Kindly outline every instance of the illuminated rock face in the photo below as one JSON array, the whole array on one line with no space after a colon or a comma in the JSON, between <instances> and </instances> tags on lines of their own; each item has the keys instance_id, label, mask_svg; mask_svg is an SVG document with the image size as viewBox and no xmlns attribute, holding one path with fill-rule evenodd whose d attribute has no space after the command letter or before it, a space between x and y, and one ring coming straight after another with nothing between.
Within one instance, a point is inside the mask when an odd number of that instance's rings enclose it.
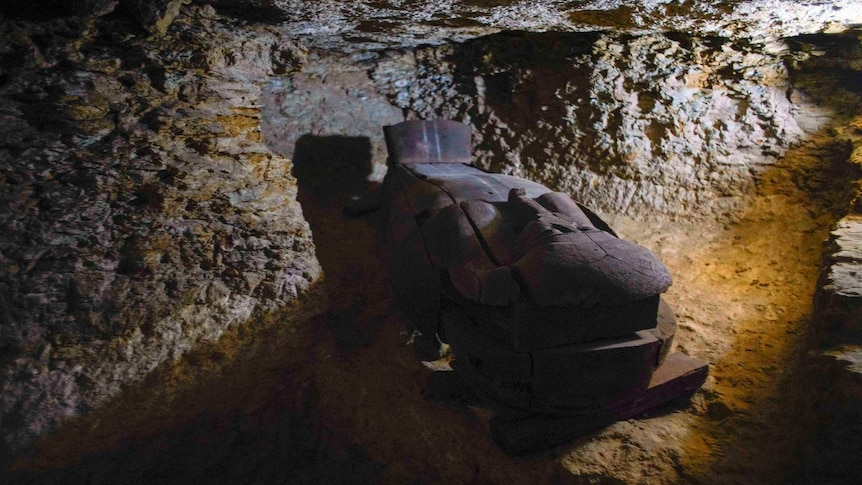
<instances>
[{"instance_id":1,"label":"illuminated rock face","mask_svg":"<svg viewBox=\"0 0 862 485\"><path fill-rule=\"evenodd\" d=\"M570 1L484 0L421 2L401 0L379 1L326 0L315 2L296 0L212 0L212 4L237 11L254 9L281 13L283 22L307 45L317 48L359 51L371 48L415 46L459 41L500 31L547 31L580 32L607 31L638 34L672 31L694 35L738 39L772 39L839 28L844 25L862 22L862 10L854 0L838 0L818 2L793 2L781 0L762 0L682 2L663 0Z\"/></svg>"},{"instance_id":2,"label":"illuminated rock face","mask_svg":"<svg viewBox=\"0 0 862 485\"><path fill-rule=\"evenodd\" d=\"M0 108L0 423L6 444L20 447L69 416L84 414L158 366L252 318L312 299L321 275L309 229L298 203L290 158L302 135L368 137L374 167L383 166L379 126L411 118L452 118L473 126L475 163L499 172L530 178L608 212L651 217L730 216L740 207L741 195L755 187L756 176L792 144L825 127L828 115L808 99L830 96L813 70L859 75L857 37L839 37L847 49L822 49L817 39L784 37L836 30L859 19L854 1L815 2L745 1L676 6L677 2L578 2L548 1L384 2L235 0L150 2L95 0L66 5L46 0L22 8L8 1L0 10ZM855 107L850 95L835 110Z\"/></svg>"},{"instance_id":3,"label":"illuminated rock face","mask_svg":"<svg viewBox=\"0 0 862 485\"><path fill-rule=\"evenodd\" d=\"M785 62L804 55L783 42L768 46L746 46L726 40L705 39L678 34L647 35L634 38L610 34L542 34L506 33L446 46L385 55L368 73L385 93L412 118L428 119L440 116L470 123L474 128L476 164L488 169L534 180L559 191L575 194L586 203L607 212L633 215L660 212L668 216L691 215L729 216L739 209L741 195L752 190L755 176L773 164L790 146L820 130L828 119L828 111L819 108L792 84Z\"/></svg>"}]
</instances>

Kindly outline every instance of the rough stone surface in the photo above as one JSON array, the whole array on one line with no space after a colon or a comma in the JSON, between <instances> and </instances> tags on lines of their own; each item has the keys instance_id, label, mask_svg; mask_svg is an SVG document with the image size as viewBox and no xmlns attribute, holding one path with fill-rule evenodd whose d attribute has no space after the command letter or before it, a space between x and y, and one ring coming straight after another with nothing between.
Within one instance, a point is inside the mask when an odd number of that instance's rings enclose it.
<instances>
[{"instance_id":1,"label":"rough stone surface","mask_svg":"<svg viewBox=\"0 0 862 485\"><path fill-rule=\"evenodd\" d=\"M856 193L855 198L848 208L849 213L837 222L826 245L824 264L815 298L818 333L824 341L832 343L858 343L862 337L862 114L858 109L858 102L852 98L853 94L859 95L862 78L862 49L857 45L834 42L826 48L842 53L835 62L820 58L813 68L833 74L810 90L820 99L828 99L827 92L837 95L828 102L849 122L837 128L837 134L844 142L841 150L849 162L848 173L837 176L836 183L846 183L849 191ZM833 89L836 80L843 79L857 80L855 94Z\"/></svg>"},{"instance_id":2,"label":"rough stone surface","mask_svg":"<svg viewBox=\"0 0 862 485\"><path fill-rule=\"evenodd\" d=\"M712 46L704 39L668 36L652 36L626 39L603 36L535 40L502 36L485 43L474 43L453 54L442 52L420 57L420 69L454 81L448 86L433 76L434 85L425 80L429 93L416 93L410 108L418 118L436 112L459 119L466 118L477 127L480 164L539 181L609 212L635 214L646 208L670 214L702 212L731 212L735 205L725 197L744 192L758 168L768 164L802 134L817 127L816 121L804 125L794 118L795 108L786 97L786 74L780 57L730 45ZM743 62L752 73L739 78L720 71L731 64ZM447 73L445 64L430 60L454 58L457 64ZM447 90L461 93L453 97ZM562 57L563 61L545 62Z\"/></svg>"},{"instance_id":3,"label":"rough stone surface","mask_svg":"<svg viewBox=\"0 0 862 485\"><path fill-rule=\"evenodd\" d=\"M199 343L216 339L229 327L305 299L321 275L310 233L295 197L296 189L289 160L273 154L264 144L259 129L262 79L293 69L303 53L272 28L238 28L218 20L210 7L186 9L164 39L155 44L140 38L137 27L118 14L90 24L69 19L36 25L3 22L0 46L3 74L0 89L0 205L0 318L3 324L0 339L0 415L5 443L17 448L50 429L62 418L87 412L167 360L174 359Z\"/></svg>"},{"instance_id":4,"label":"rough stone surface","mask_svg":"<svg viewBox=\"0 0 862 485\"><path fill-rule=\"evenodd\" d=\"M274 4L284 12L291 30L310 47L354 51L392 47L447 43L452 40L462 40L503 30L572 32L611 31L637 34L676 31L702 36L742 39L773 39L813 32L842 30L849 24L862 23L862 11L855 0L800 2L785 0L762 0L683 2L664 0L633 1L629 0L592 0L575 2L564 0L487 0L416 2L405 0L374 1L326 0L311 2L300 0L274 0Z\"/></svg>"},{"instance_id":5,"label":"rough stone surface","mask_svg":"<svg viewBox=\"0 0 862 485\"><path fill-rule=\"evenodd\" d=\"M810 440L800 451L800 461L804 463L800 470L789 476L785 483L803 485L809 483L852 483L861 470L857 459L862 449L862 442L857 438L862 432L862 348L857 344L842 344L808 358L808 365L812 372L816 372L817 380L810 390L815 397L811 410L816 422L816 428Z\"/></svg>"},{"instance_id":6,"label":"rough stone surface","mask_svg":"<svg viewBox=\"0 0 862 485\"><path fill-rule=\"evenodd\" d=\"M410 119L450 118L472 125L475 162L487 169L532 179L608 212L638 215L662 213L668 216L732 216L741 207L742 195L751 190L757 177L793 145L823 128L831 112L816 106L806 93L792 86L786 63L811 56L781 41L755 45L676 34L625 37L602 34L541 34L507 33L444 46L337 57L311 56L305 74L269 85L279 111L264 111L267 135L283 154L291 153L287 133L324 131L355 122L356 116L370 116L384 124L392 118L365 107L373 105L390 113L374 92L375 88ZM353 77L362 88L350 98L334 94L329 82L341 82ZM384 171L380 134L370 136L376 173ZM315 113L306 121L289 113Z\"/></svg>"},{"instance_id":7,"label":"rough stone surface","mask_svg":"<svg viewBox=\"0 0 862 485\"><path fill-rule=\"evenodd\" d=\"M827 256L827 266L822 277L817 297L818 317L824 327L820 330L830 333L829 340L862 339L862 215L850 215L838 222L836 229L831 234Z\"/></svg>"},{"instance_id":8,"label":"rough stone surface","mask_svg":"<svg viewBox=\"0 0 862 485\"><path fill-rule=\"evenodd\" d=\"M352 139L357 142L362 141L367 153L352 153L347 156L367 162L365 166L355 168L377 182L382 179L387 156L382 127L403 121L402 110L391 104L378 91L364 70L351 64L322 62L312 56L303 72L289 77L275 79L265 86L262 98L263 116L262 131L268 145L281 155L293 158L297 155L297 142L303 139L305 149L323 149L319 145ZM320 166L328 163L333 167L338 166L338 161L324 158L315 162ZM321 173L332 169L324 166L306 167Z\"/></svg>"},{"instance_id":9,"label":"rough stone surface","mask_svg":"<svg viewBox=\"0 0 862 485\"><path fill-rule=\"evenodd\" d=\"M17 447L68 416L90 413L95 422L66 429L55 453L41 457L59 469L53 481L92 483L155 468L154 479L191 468L202 481L259 472L260 481L284 481L286 459L346 462L358 445L374 469L343 467L336 476L384 477L390 481L497 481L584 483L742 483L755 477L773 481L785 471L809 421L811 388L842 399L824 402L823 422L858 423L855 376L840 369L852 353L844 346L808 380L799 380L797 349L803 348L821 242L859 188L860 127L859 31L840 32L858 20L858 1L625 2L515 1L422 2L219 0L159 13L164 35L110 0L0 2L0 387L0 419L6 441ZM713 376L690 408L618 425L547 460L511 461L489 445L481 415L433 407L419 397L424 368L417 365L388 303L371 221L340 219L341 177L368 167L372 179L381 175L381 123L423 116L450 116L475 127L477 160L492 169L532 177L620 217L614 222L667 260L677 284L669 290L680 322L678 349L711 360ZM254 372L236 371L237 394L218 380L184 409L169 397L143 408L133 398L100 425L102 402L158 366L280 308L311 298L320 272L287 157L311 169L344 156L306 184L303 212L318 203L314 237L328 244L327 282L339 302L300 337L287 332L282 350L291 358L271 368L254 359ZM799 474L801 484L825 476L852 478L858 454L834 457L836 449L858 450L858 437L835 428L812 439L811 466ZM232 399L243 402L240 417L197 421L189 416ZM224 354L197 355L187 367L206 375ZM112 455L97 452L128 441L132 419L134 437L149 444ZM292 398L298 413L317 413L272 426ZM171 448L153 425L160 413L169 415ZM143 395L175 385L168 378L137 390ZM260 461L234 462L238 448L253 455ZM91 453L79 473L73 457ZM306 438L324 454L304 450Z\"/></svg>"},{"instance_id":10,"label":"rough stone surface","mask_svg":"<svg viewBox=\"0 0 862 485\"><path fill-rule=\"evenodd\" d=\"M0 15L15 19L44 20L74 16L85 17L100 15L112 11L116 6L119 0L79 0L70 2L53 0L35 0L31 2L3 2L0 6Z\"/></svg>"},{"instance_id":11,"label":"rough stone surface","mask_svg":"<svg viewBox=\"0 0 862 485\"><path fill-rule=\"evenodd\" d=\"M123 0L119 3L132 14L142 26L152 33L163 35L179 13L180 7L184 4L189 4L191 0Z\"/></svg>"}]
</instances>

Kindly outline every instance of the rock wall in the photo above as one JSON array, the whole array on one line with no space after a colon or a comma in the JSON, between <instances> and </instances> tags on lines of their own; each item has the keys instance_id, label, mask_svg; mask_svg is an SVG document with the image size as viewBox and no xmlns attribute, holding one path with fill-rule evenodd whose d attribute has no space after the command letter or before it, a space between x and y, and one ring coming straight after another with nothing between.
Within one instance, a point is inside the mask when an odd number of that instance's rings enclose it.
<instances>
[{"instance_id":1,"label":"rock wall","mask_svg":"<svg viewBox=\"0 0 862 485\"><path fill-rule=\"evenodd\" d=\"M838 221L825 244L823 265L814 302L813 328L818 348L809 355L810 366L817 372L814 413L817 418L817 429L803 453L805 465L792 482L801 484L818 480L825 476L854 477L861 473L858 459L862 446L857 438L862 429L862 302L862 43L858 34L855 42L849 38L827 39L821 36L814 36L804 39L817 44L818 51L828 55L818 56L806 71L816 70L819 81L808 86L824 103L831 104L841 115L842 123L836 127L836 134L845 141L844 151L850 163L848 172L831 183L846 184L856 195L847 214Z\"/></svg>"},{"instance_id":2,"label":"rock wall","mask_svg":"<svg viewBox=\"0 0 862 485\"><path fill-rule=\"evenodd\" d=\"M604 35L542 35L503 34L443 50L417 52L418 82L410 84L409 95L395 87L386 74L377 78L386 83L387 92L418 118L436 114L465 120L476 126L478 159L482 165L542 182L608 212L639 216L662 214L673 216L728 216L738 209L741 195L750 190L759 171L776 161L788 148L824 125L825 113L792 88L783 59L790 54L785 44L753 45L674 34L637 37Z\"/></svg>"},{"instance_id":3,"label":"rock wall","mask_svg":"<svg viewBox=\"0 0 862 485\"><path fill-rule=\"evenodd\" d=\"M811 32L840 31L848 25L862 23L862 13L856 0L829 0L801 2L789 0L686 1L654 0L477 0L421 2L404 0L320 0L312 2L300 0L207 0L219 6L230 6L239 10L259 9L265 6L282 13L281 21L304 43L312 48L332 51L357 53L396 47L417 47L461 41L502 31L561 32L613 32L637 35L670 31L700 36L740 40L755 39L777 39Z\"/></svg>"},{"instance_id":4,"label":"rock wall","mask_svg":"<svg viewBox=\"0 0 862 485\"><path fill-rule=\"evenodd\" d=\"M296 69L305 53L273 28L240 24L217 17L211 7L183 8L163 38L152 38L122 9L98 19L66 18L34 24L9 21L0 23L0 257L0 424L6 444L18 449L65 418L87 412L160 365L250 319L316 298L315 283L322 279L309 229L297 201L290 160L273 154L264 143L259 129L261 87L266 78Z\"/></svg>"},{"instance_id":5,"label":"rock wall","mask_svg":"<svg viewBox=\"0 0 862 485\"><path fill-rule=\"evenodd\" d=\"M562 34L504 33L437 47L374 52L361 56L321 56L311 60L302 74L270 84L264 116L265 133L273 146L281 146L287 156L292 149L290 137L302 132L362 133L371 141L376 174L382 172L385 153L379 125L397 121L401 110L406 118L430 119L443 117L472 125L475 162L486 168L531 179L573 195L599 210L641 217L715 217L732 219L759 176L789 149L824 128L832 113L794 86L786 63L807 56L782 41L759 45L673 34L635 37L605 34Z\"/></svg>"},{"instance_id":6,"label":"rock wall","mask_svg":"<svg viewBox=\"0 0 862 485\"><path fill-rule=\"evenodd\" d=\"M399 108L405 118L451 118L473 126L475 161L484 167L533 179L568 193L603 211L649 220L666 218L720 221L729 227L746 211L768 208L748 206L754 194L770 197L769 180L784 178L810 197L809 213L840 219L829 245L812 325L831 344L804 363L806 388L816 392L815 429L799 453L807 458L791 478L794 483L809 483L831 476L849 476L857 469L860 380L860 332L859 207L862 172L860 35L857 30L838 35L807 35L757 42L669 33L634 36L605 33L576 34L508 32L440 46L384 50L351 55L312 54L303 73L270 83L263 118L266 138L283 153L291 153L300 132L366 137L376 173L383 172L383 143L375 126L399 118L387 105ZM789 248L775 247L779 258ZM770 213L754 216L766 222Z\"/></svg>"},{"instance_id":7,"label":"rock wall","mask_svg":"<svg viewBox=\"0 0 862 485\"><path fill-rule=\"evenodd\" d=\"M376 2L236 0L189 1L88 0L73 8L45 0L55 10L25 9L3 3L0 13L40 22L6 19L0 22L0 416L5 444L18 449L65 418L85 413L162 364L242 323L285 308L291 311L317 297L321 274L310 232L298 203L290 158L309 149L308 168L331 159L333 145L363 152L348 159L370 164L356 169L373 181L383 176L385 153L380 126L411 118L452 118L473 125L476 161L485 168L527 177L568 193L601 210L646 218L709 218L732 221L747 192L757 188L759 176L789 149L816 133L837 129L829 120L859 107L823 90L820 59L846 55L825 51L805 38L781 38L806 32L838 30L854 11L851 1L793 3L775 0L675 6L667 2ZM858 58L837 71L847 86L858 73ZM836 165L859 150L837 140ZM328 175L336 186L344 168L336 163ZM858 51L858 35L849 33L845 44ZM241 17L223 17L210 4ZM296 40L315 47L309 53Z\"/></svg>"},{"instance_id":8,"label":"rock wall","mask_svg":"<svg viewBox=\"0 0 862 485\"><path fill-rule=\"evenodd\" d=\"M815 299L815 305L820 341L828 344L845 343L862 344L862 33L857 32L855 36L830 37L817 35L801 37L798 41L807 43L811 51L818 54L812 61L798 69L798 79L819 101L835 109L839 122L834 125L835 134L842 142L840 158L847 160L846 170L827 182L845 186L844 190L855 195L854 201L847 205L825 246L824 265Z\"/></svg>"},{"instance_id":9,"label":"rock wall","mask_svg":"<svg viewBox=\"0 0 862 485\"><path fill-rule=\"evenodd\" d=\"M352 167L356 174L337 173L340 164L333 152L312 162L318 167L296 167L301 170L306 168L319 173L330 172L333 185L352 175L365 177L372 181L381 181L384 173L387 155L382 127L404 121L402 110L391 103L382 95L361 65L333 61L325 59L311 59L302 72L288 77L278 77L268 83L263 94L262 131L268 145L282 155L295 158L297 154L297 145L314 148L315 140L335 142L339 139L364 139L366 153L349 153L344 156L363 161L363 166Z\"/></svg>"}]
</instances>

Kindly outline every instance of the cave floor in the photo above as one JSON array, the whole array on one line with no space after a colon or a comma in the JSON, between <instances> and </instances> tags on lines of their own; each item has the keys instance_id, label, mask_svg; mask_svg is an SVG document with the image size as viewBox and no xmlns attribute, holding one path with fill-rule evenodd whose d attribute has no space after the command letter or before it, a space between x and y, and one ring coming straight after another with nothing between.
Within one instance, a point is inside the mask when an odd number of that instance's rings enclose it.
<instances>
[{"instance_id":1,"label":"cave floor","mask_svg":"<svg viewBox=\"0 0 862 485\"><path fill-rule=\"evenodd\" d=\"M677 401L636 420L619 422L595 434L535 456L510 458L490 440L488 423L491 413L483 408L430 403L421 396L431 370L421 364L408 340L403 319L394 310L383 258L379 213L351 218L343 214L344 194L325 189L325 180L300 180L300 201L313 230L329 300L327 311L304 321L271 320L235 330L220 341L156 371L152 377L86 418L75 420L37 443L33 454L15 461L13 478L40 483L201 483L468 483L778 483L792 472L810 430L810 377L801 363L809 345L809 320L824 240L835 217L829 210L832 201L811 199L828 184L822 153L828 140L809 140L760 175L756 193L744 195L744 208L725 220L644 222L620 216L606 218L618 233L655 251L671 270L675 283L665 297L679 318L675 349L710 362L710 378L689 401Z\"/></svg>"}]
</instances>

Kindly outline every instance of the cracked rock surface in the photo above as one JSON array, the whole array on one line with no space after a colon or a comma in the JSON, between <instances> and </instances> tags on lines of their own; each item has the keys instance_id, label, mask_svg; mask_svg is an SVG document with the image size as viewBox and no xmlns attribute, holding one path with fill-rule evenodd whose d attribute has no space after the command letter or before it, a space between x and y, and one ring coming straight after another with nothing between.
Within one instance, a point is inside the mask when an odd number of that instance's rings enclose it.
<instances>
[{"instance_id":1,"label":"cracked rock surface","mask_svg":"<svg viewBox=\"0 0 862 485\"><path fill-rule=\"evenodd\" d=\"M229 25L214 21L211 7L187 11L168 35L155 44L136 34L138 27L119 16L89 22L72 18L34 26L3 22L0 153L0 226L0 283L2 422L6 444L16 448L51 429L60 419L85 413L165 362L176 358L200 343L215 340L227 329L253 317L307 300L321 275L309 229L296 200L290 160L275 155L264 145L259 129L261 80L294 67L302 52L273 29L250 29L238 35Z\"/></svg>"},{"instance_id":2,"label":"cracked rock surface","mask_svg":"<svg viewBox=\"0 0 862 485\"><path fill-rule=\"evenodd\" d=\"M178 473L205 480L428 482L504 481L582 483L741 483L857 476L858 352L851 329L858 325L854 251L860 208L860 46L858 1L627 2L623 1L324 1L238 0L184 1L90 0L62 5L45 0L26 8L7 2L0 6L0 420L4 455L34 447L14 461L25 480L72 483L161 478ZM347 200L383 179L386 157L380 126L408 119L448 117L472 126L474 161L483 168L536 180L598 209L621 234L655 252L674 275L668 297L680 324L676 349L711 361L711 378L689 405L620 424L556 451L556 455L527 462L504 456L487 437L487 410L441 408L420 398L428 370L416 362L402 316L393 313L375 215L346 220L341 211ZM303 319L322 306L323 269L330 309L309 321ZM824 259L821 245L833 231Z\"/></svg>"}]
</instances>

